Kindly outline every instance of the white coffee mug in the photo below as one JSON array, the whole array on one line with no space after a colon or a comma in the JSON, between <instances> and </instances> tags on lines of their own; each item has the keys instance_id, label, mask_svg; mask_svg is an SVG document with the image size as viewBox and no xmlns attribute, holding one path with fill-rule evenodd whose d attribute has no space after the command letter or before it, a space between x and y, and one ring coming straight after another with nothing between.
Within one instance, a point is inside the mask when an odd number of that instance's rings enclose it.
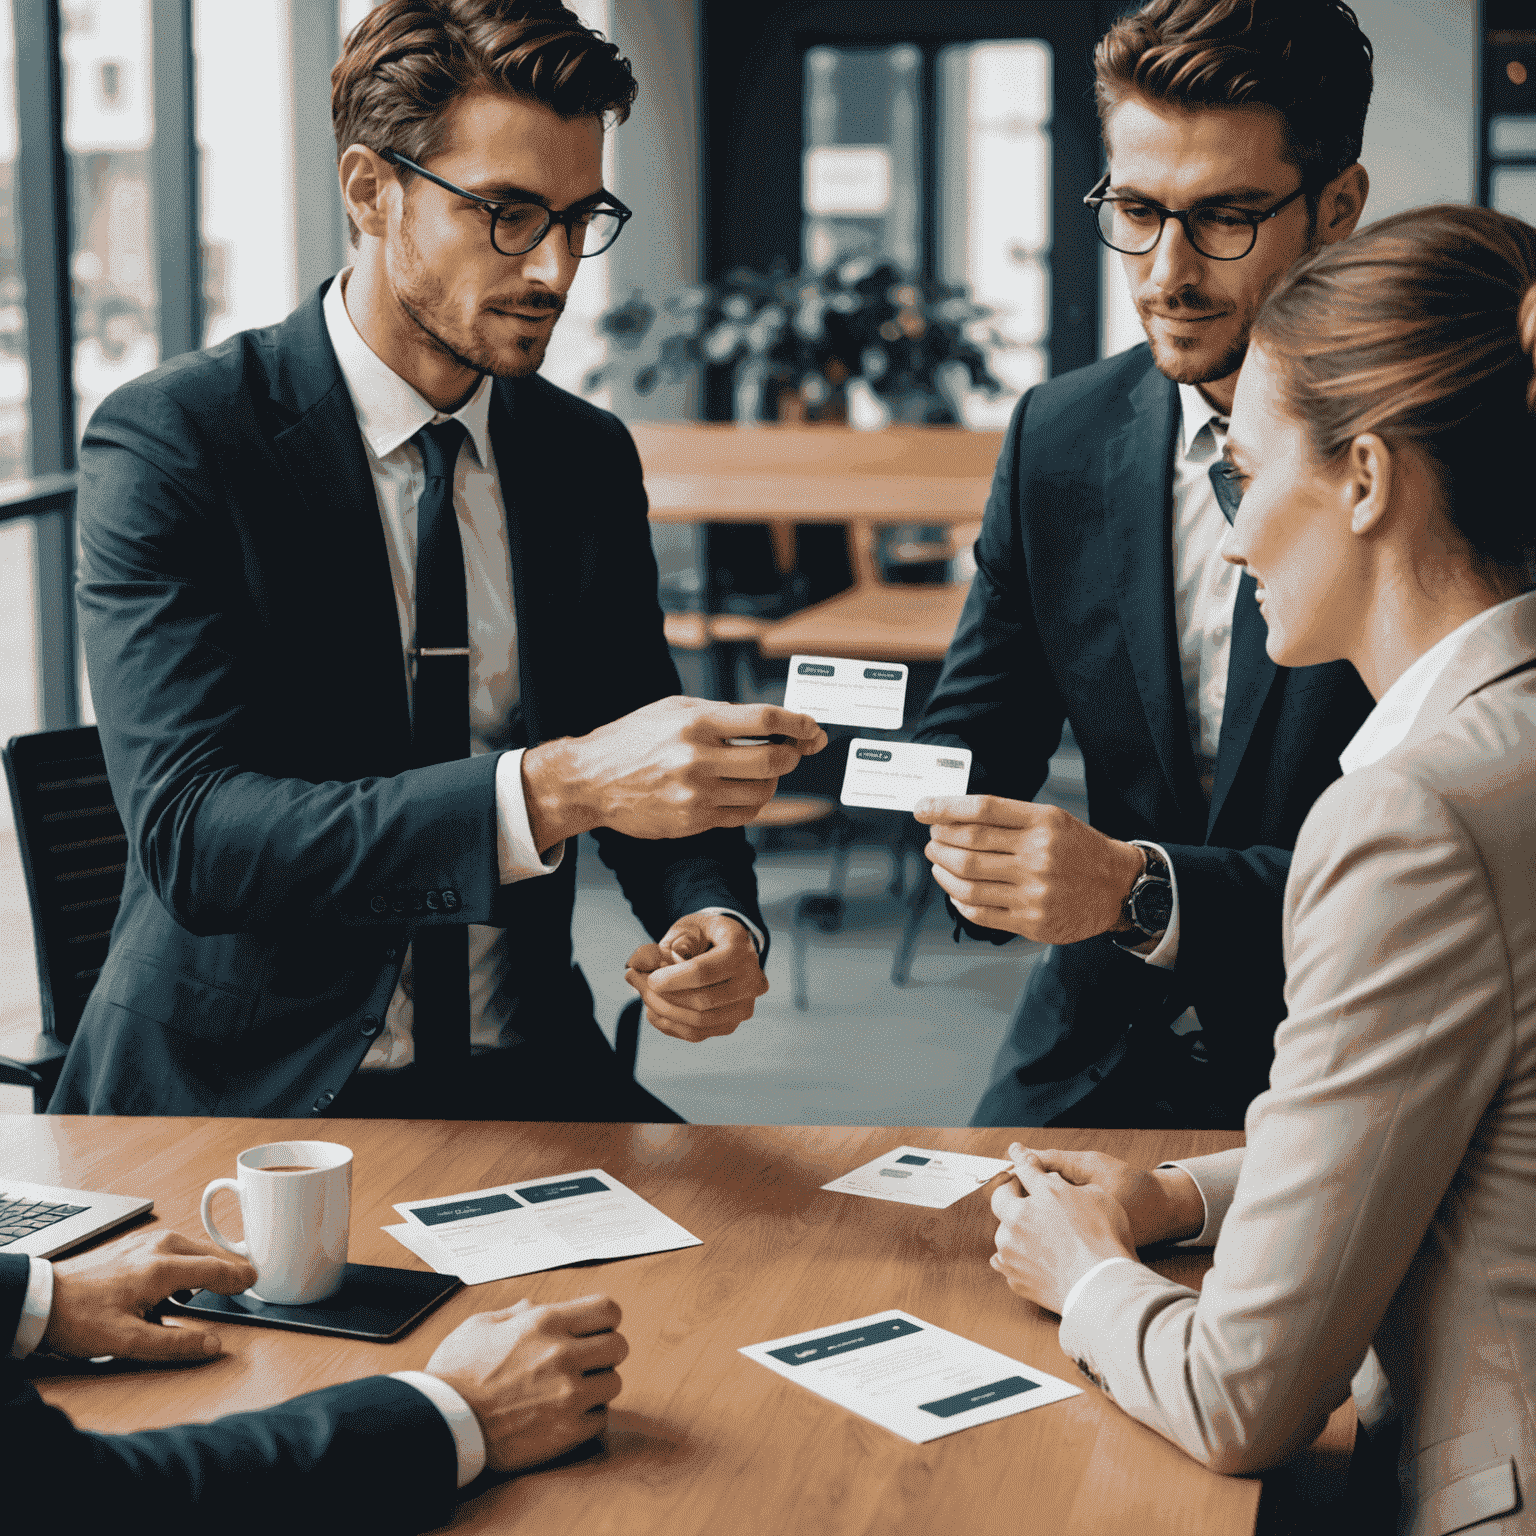
<instances>
[{"instance_id":1,"label":"white coffee mug","mask_svg":"<svg viewBox=\"0 0 1536 1536\"><path fill-rule=\"evenodd\" d=\"M250 1261L258 1271L258 1281L247 1293L262 1302L299 1306L328 1298L341 1287L347 1259L353 1151L342 1145L319 1141L291 1141L261 1145L242 1152L237 1159L237 1178L219 1178L206 1185L200 1211L207 1234L220 1246ZM224 1237L212 1220L211 1203L221 1188L235 1192L241 1207L246 1238L237 1242Z\"/></svg>"}]
</instances>

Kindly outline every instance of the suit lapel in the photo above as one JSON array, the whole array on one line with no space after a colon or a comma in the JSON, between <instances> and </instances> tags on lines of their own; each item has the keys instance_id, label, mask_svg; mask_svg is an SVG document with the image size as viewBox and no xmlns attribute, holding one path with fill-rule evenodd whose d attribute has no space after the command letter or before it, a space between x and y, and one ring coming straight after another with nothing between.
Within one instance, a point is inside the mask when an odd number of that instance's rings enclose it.
<instances>
[{"instance_id":1,"label":"suit lapel","mask_svg":"<svg viewBox=\"0 0 1536 1536\"><path fill-rule=\"evenodd\" d=\"M1267 625L1255 599L1256 581L1245 571L1240 581L1234 609L1227 682L1207 831L1214 827L1268 695L1280 671L1266 653Z\"/></svg>"},{"instance_id":2,"label":"suit lapel","mask_svg":"<svg viewBox=\"0 0 1536 1536\"><path fill-rule=\"evenodd\" d=\"M377 722L387 748L405 762L410 742L409 714L401 664L401 636L386 545L374 486L354 407L331 346L320 304L324 287L276 329L271 382L273 404L289 422L272 437L273 450L289 474L299 498L293 545L320 570L333 573L334 602L347 613L339 627L353 653L343 662L350 689L368 717Z\"/></svg>"},{"instance_id":3,"label":"suit lapel","mask_svg":"<svg viewBox=\"0 0 1536 1536\"><path fill-rule=\"evenodd\" d=\"M1156 753L1183 820L1192 825L1203 824L1206 810L1195 769L1183 703L1183 686L1174 626L1171 545L1171 462L1178 417L1178 388L1149 365L1147 373L1128 395L1134 413L1124 429L1107 443L1103 502L1113 555L1120 618L1132 669Z\"/></svg>"},{"instance_id":4,"label":"suit lapel","mask_svg":"<svg viewBox=\"0 0 1536 1536\"><path fill-rule=\"evenodd\" d=\"M1485 620L1476 631L1458 646L1417 713L1407 739L1411 741L1431 734L1470 696L1512 674L1536 665L1536 591L1510 604L1504 611Z\"/></svg>"},{"instance_id":5,"label":"suit lapel","mask_svg":"<svg viewBox=\"0 0 1536 1536\"><path fill-rule=\"evenodd\" d=\"M537 636L551 632L540 613L535 584L528 579L531 558L547 579L553 579L558 567L534 554L541 527L527 515L530 505L550 505L545 489L533 483L548 460L549 444L541 444L540 452L518 455L514 438L514 417L522 440L529 441L529 417L535 412L530 390L515 382L498 380L493 387L488 427L506 519L518 656L519 711L527 745L534 746L544 740L544 725L539 707L540 686L543 682Z\"/></svg>"}]
</instances>

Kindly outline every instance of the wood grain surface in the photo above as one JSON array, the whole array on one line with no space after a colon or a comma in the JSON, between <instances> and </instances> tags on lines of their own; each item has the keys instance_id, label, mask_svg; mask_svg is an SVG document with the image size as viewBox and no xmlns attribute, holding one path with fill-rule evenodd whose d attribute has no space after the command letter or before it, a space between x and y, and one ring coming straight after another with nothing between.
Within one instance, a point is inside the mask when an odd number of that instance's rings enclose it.
<instances>
[{"instance_id":1,"label":"wood grain surface","mask_svg":"<svg viewBox=\"0 0 1536 1536\"><path fill-rule=\"evenodd\" d=\"M818 1186L901 1143L1006 1156L1009 1130L157 1119L13 1116L0 1129L0 1167L17 1178L153 1196L156 1210L133 1229L200 1231L198 1200L208 1180L231 1174L240 1149L293 1136L341 1141L355 1150L350 1258L355 1262L425 1268L379 1228L398 1219L390 1204L599 1165L703 1239L703 1246L465 1288L398 1342L381 1345L234 1325L222 1326L222 1356L184 1368L34 1366L41 1392L87 1428L117 1431L212 1417L363 1375L424 1366L437 1343L464 1317L527 1297L543 1302L603 1291L619 1301L631 1350L605 1442L583 1458L497 1482L461 1504L452 1530L737 1536L984 1532L1051 1534L1252 1532L1260 1483L1214 1475L1120 1412L1080 1376L1058 1346L1056 1317L1016 1298L988 1265L995 1225L984 1193L937 1212L824 1192ZM789 1383L737 1353L739 1347L896 1307L1085 1387L1082 1395L918 1447ZM1241 1138L1218 1132L1036 1131L1034 1145L1104 1149L1143 1165L1231 1146ZM1159 1271L1197 1286L1209 1257L1190 1253L1155 1259Z\"/></svg>"}]
</instances>

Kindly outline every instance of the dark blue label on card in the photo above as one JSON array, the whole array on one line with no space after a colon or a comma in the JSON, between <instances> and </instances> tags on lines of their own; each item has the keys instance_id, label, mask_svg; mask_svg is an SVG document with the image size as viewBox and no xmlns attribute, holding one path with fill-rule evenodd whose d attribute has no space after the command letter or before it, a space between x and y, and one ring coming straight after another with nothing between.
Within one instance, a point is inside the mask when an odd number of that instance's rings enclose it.
<instances>
[{"instance_id":1,"label":"dark blue label on card","mask_svg":"<svg viewBox=\"0 0 1536 1536\"><path fill-rule=\"evenodd\" d=\"M426 1225L439 1225L522 1208L519 1202L504 1193L497 1193L474 1198L447 1202L438 1205L414 1208L413 1215Z\"/></svg>"},{"instance_id":2,"label":"dark blue label on card","mask_svg":"<svg viewBox=\"0 0 1536 1536\"><path fill-rule=\"evenodd\" d=\"M918 1326L901 1318L880 1320L862 1328L843 1331L768 1351L771 1356L789 1365L796 1366L822 1360L858 1349L904 1337L922 1331Z\"/></svg>"},{"instance_id":3,"label":"dark blue label on card","mask_svg":"<svg viewBox=\"0 0 1536 1536\"><path fill-rule=\"evenodd\" d=\"M835 668L831 666L809 663L800 663L796 668L798 675L815 676L825 676L829 677L835 675Z\"/></svg>"},{"instance_id":4,"label":"dark blue label on card","mask_svg":"<svg viewBox=\"0 0 1536 1536\"><path fill-rule=\"evenodd\" d=\"M926 1157L913 1154L905 1154L896 1160L899 1164L924 1165L929 1163L930 1159Z\"/></svg>"},{"instance_id":5,"label":"dark blue label on card","mask_svg":"<svg viewBox=\"0 0 1536 1536\"><path fill-rule=\"evenodd\" d=\"M943 1399L918 1405L922 1410L936 1416L947 1418L1035 1389L1040 1385L1017 1375Z\"/></svg>"},{"instance_id":6,"label":"dark blue label on card","mask_svg":"<svg viewBox=\"0 0 1536 1536\"><path fill-rule=\"evenodd\" d=\"M881 762L888 762L892 760L892 752L868 748L857 748L855 754L856 758L866 760Z\"/></svg>"},{"instance_id":7,"label":"dark blue label on card","mask_svg":"<svg viewBox=\"0 0 1536 1536\"><path fill-rule=\"evenodd\" d=\"M543 1185L518 1188L517 1193L530 1203L534 1204L592 1193L607 1192L608 1187L592 1176L587 1176Z\"/></svg>"},{"instance_id":8,"label":"dark blue label on card","mask_svg":"<svg viewBox=\"0 0 1536 1536\"><path fill-rule=\"evenodd\" d=\"M904 673L900 670L873 668L865 668L863 674L866 679L878 680L901 681Z\"/></svg>"}]
</instances>

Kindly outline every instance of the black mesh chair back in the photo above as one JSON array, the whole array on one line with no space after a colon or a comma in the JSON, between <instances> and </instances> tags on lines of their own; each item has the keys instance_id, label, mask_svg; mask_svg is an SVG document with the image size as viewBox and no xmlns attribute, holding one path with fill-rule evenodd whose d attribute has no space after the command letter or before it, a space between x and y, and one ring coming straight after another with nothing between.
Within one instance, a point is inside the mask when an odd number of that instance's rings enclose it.
<instances>
[{"instance_id":1,"label":"black mesh chair back","mask_svg":"<svg viewBox=\"0 0 1536 1536\"><path fill-rule=\"evenodd\" d=\"M126 833L113 801L96 727L88 726L13 737L2 753L32 914L43 1031L33 1060L4 1064L23 1067L44 1080L30 1083L44 1103L56 1080L63 1051L73 1037L104 962L124 883L127 851ZM1 1066L0 1080L19 1081Z\"/></svg>"}]
</instances>

